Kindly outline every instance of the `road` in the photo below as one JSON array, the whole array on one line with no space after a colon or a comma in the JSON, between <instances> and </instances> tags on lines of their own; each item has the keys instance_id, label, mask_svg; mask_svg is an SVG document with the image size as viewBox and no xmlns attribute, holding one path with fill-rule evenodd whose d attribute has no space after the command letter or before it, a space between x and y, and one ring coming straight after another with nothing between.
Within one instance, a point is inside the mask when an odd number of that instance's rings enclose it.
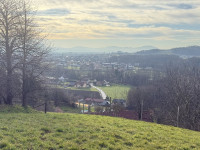
<instances>
[{"instance_id":1,"label":"road","mask_svg":"<svg viewBox=\"0 0 200 150\"><path fill-rule=\"evenodd\" d=\"M107 96L106 95L104 91L97 87L92 84L90 84L91 86L92 87L98 90L103 100L104 99L105 100Z\"/></svg>"}]
</instances>

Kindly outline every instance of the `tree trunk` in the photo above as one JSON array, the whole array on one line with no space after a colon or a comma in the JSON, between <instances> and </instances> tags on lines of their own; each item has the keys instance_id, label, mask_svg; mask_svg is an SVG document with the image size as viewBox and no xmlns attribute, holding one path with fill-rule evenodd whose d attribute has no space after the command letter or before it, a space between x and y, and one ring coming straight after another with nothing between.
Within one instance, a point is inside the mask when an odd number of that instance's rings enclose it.
<instances>
[{"instance_id":1,"label":"tree trunk","mask_svg":"<svg viewBox=\"0 0 200 150\"><path fill-rule=\"evenodd\" d=\"M7 94L6 100L6 104L11 105L12 105L13 94L12 93L12 71L9 70L7 75L6 88L6 96Z\"/></svg>"},{"instance_id":2,"label":"tree trunk","mask_svg":"<svg viewBox=\"0 0 200 150\"><path fill-rule=\"evenodd\" d=\"M12 105L13 94L12 91L12 66L11 57L12 53L10 49L8 37L9 37L8 34L8 26L6 29L6 62L7 66L6 68L7 72L6 81L6 104L11 105Z\"/></svg>"},{"instance_id":3,"label":"tree trunk","mask_svg":"<svg viewBox=\"0 0 200 150\"><path fill-rule=\"evenodd\" d=\"M27 81L26 74L26 62L27 64L26 59L26 46L27 30L27 17L26 6L24 2L24 9L23 7L24 11L24 28L23 43L23 48L22 46L23 52L23 56L22 71L22 83L23 81L22 86L22 106L25 107L27 106L27 102L26 97L27 93L26 91L28 87L26 87L27 83L26 85Z\"/></svg>"}]
</instances>

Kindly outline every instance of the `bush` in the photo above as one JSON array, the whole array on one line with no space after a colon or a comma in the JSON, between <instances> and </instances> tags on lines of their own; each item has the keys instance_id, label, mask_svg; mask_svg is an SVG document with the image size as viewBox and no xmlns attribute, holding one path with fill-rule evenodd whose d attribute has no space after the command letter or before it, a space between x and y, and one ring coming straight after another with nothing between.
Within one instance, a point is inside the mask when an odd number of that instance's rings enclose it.
<instances>
[{"instance_id":1,"label":"bush","mask_svg":"<svg viewBox=\"0 0 200 150\"><path fill-rule=\"evenodd\" d=\"M95 112L99 113L102 112L103 112L103 107L99 106L95 106Z\"/></svg>"}]
</instances>

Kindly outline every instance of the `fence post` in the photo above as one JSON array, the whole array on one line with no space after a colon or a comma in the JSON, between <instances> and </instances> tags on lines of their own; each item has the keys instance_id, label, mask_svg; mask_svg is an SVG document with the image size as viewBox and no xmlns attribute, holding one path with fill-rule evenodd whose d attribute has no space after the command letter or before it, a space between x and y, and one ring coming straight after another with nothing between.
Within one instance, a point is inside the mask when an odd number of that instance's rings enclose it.
<instances>
[{"instance_id":1,"label":"fence post","mask_svg":"<svg viewBox=\"0 0 200 150\"><path fill-rule=\"evenodd\" d=\"M47 103L45 99L45 115L47 112Z\"/></svg>"},{"instance_id":2,"label":"fence post","mask_svg":"<svg viewBox=\"0 0 200 150\"><path fill-rule=\"evenodd\" d=\"M91 110L90 104L88 104L88 114L90 114Z\"/></svg>"},{"instance_id":3,"label":"fence post","mask_svg":"<svg viewBox=\"0 0 200 150\"><path fill-rule=\"evenodd\" d=\"M110 102L110 113L111 111L111 97L109 98Z\"/></svg>"},{"instance_id":4,"label":"fence post","mask_svg":"<svg viewBox=\"0 0 200 150\"><path fill-rule=\"evenodd\" d=\"M44 107L45 107L44 109L45 115L47 112L47 104L48 92L46 89L44 93L45 100Z\"/></svg>"}]
</instances>

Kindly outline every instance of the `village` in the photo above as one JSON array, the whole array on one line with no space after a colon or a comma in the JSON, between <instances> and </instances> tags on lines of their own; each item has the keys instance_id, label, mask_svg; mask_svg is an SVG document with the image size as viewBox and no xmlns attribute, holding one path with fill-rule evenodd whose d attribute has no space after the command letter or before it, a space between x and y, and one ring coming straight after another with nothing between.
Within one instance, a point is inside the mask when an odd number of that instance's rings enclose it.
<instances>
[{"instance_id":1,"label":"village","mask_svg":"<svg viewBox=\"0 0 200 150\"><path fill-rule=\"evenodd\" d=\"M111 84L105 80L101 81L93 80L86 78L83 79L78 81L71 81L67 78L65 78L62 76L57 79L55 78L51 78L48 80L50 85L57 88L66 89L68 93L73 93L73 102L80 113L87 114L104 115L109 116L120 117L130 119L139 120L139 115L136 111L128 110L127 107L127 99L117 98L112 99L109 95L106 95L104 91L99 88L104 87L112 87L112 84ZM152 118L153 112L146 110L147 111L143 111L143 120L151 122Z\"/></svg>"},{"instance_id":2,"label":"village","mask_svg":"<svg viewBox=\"0 0 200 150\"><path fill-rule=\"evenodd\" d=\"M70 103L73 103L80 113L94 114L98 114L112 116L118 116L130 119L139 119L140 113L139 115L136 111L128 110L127 105L127 99L128 91L132 88L128 80L128 84L121 79L127 79L126 74L143 74L148 76L143 79L139 75L139 79L135 78L136 82L140 83L140 81L147 80L151 80L151 76L154 68L148 67L143 67L137 62L133 64L129 63L128 64L117 61L111 61L110 58L114 56L123 56L123 53L98 54L76 55L78 54L65 53L61 54L57 53L50 60L51 68L50 73L46 75L46 85L51 88L56 89L61 89L70 96ZM150 110L144 110L143 120L152 121L152 119Z\"/></svg>"}]
</instances>

